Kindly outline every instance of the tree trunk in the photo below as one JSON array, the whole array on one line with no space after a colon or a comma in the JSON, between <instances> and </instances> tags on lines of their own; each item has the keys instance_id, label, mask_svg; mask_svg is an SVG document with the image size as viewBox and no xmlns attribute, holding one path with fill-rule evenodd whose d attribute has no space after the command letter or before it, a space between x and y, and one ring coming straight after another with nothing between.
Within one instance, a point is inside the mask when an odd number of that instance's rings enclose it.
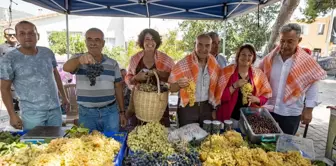
<instances>
[{"instance_id":1,"label":"tree trunk","mask_svg":"<svg viewBox=\"0 0 336 166\"><path fill-rule=\"evenodd\" d=\"M289 21L292 15L299 4L300 2L300 0L283 0L283 2L276 20L272 28L272 30L271 35L267 44L263 55L265 56L266 55L274 48L274 45L277 40L279 36L279 32L281 27L288 21Z\"/></svg>"}]
</instances>

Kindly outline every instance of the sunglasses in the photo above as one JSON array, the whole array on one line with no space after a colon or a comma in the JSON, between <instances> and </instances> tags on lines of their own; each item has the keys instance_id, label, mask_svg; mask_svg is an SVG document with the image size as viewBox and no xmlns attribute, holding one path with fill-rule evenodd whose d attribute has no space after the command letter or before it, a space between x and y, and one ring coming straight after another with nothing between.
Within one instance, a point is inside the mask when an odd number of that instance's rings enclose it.
<instances>
[{"instance_id":1,"label":"sunglasses","mask_svg":"<svg viewBox=\"0 0 336 166\"><path fill-rule=\"evenodd\" d=\"M15 37L15 34L6 34L6 36L10 37L14 36L12 37Z\"/></svg>"}]
</instances>

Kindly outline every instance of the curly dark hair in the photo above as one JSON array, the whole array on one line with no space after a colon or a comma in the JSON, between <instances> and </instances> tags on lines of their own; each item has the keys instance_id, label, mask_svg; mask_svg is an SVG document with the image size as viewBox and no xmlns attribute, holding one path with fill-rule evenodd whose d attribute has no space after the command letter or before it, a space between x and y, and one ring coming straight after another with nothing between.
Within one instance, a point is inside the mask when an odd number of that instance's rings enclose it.
<instances>
[{"instance_id":1,"label":"curly dark hair","mask_svg":"<svg viewBox=\"0 0 336 166\"><path fill-rule=\"evenodd\" d=\"M253 58L252 63L253 65L256 60L256 52L254 46L251 44L246 43L248 44L243 44L238 50L236 54L235 60L237 65L238 65L238 61L241 51L246 48L247 49L253 54Z\"/></svg>"},{"instance_id":2,"label":"curly dark hair","mask_svg":"<svg viewBox=\"0 0 336 166\"><path fill-rule=\"evenodd\" d=\"M145 29L138 35L138 39L137 44L138 44L140 48L144 49L144 45L145 35L148 33L152 35L154 40L156 44L155 50L156 49L158 49L162 43L162 41L161 37L157 31L153 29Z\"/></svg>"}]
</instances>

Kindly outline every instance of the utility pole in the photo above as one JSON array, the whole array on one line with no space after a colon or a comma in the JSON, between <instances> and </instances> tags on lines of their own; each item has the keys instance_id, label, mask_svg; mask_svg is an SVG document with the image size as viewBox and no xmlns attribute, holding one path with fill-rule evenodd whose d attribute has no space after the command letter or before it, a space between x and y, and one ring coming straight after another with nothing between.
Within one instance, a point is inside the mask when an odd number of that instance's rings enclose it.
<instances>
[{"instance_id":1,"label":"utility pole","mask_svg":"<svg viewBox=\"0 0 336 166\"><path fill-rule=\"evenodd\" d=\"M326 39L326 43L325 43L326 45L324 55L325 57L329 56L329 47L331 38L333 31L334 17L335 17L334 15L336 12L335 9L333 9L330 16L330 23L328 27L327 37Z\"/></svg>"}]
</instances>

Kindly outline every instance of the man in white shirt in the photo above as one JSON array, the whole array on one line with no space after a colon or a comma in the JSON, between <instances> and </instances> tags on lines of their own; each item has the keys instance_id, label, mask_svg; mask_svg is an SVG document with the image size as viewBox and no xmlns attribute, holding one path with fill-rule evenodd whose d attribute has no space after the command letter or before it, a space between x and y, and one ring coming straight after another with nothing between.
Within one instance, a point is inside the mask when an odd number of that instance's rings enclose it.
<instances>
[{"instance_id":1,"label":"man in white shirt","mask_svg":"<svg viewBox=\"0 0 336 166\"><path fill-rule=\"evenodd\" d=\"M222 68L226 67L227 65L227 61L225 57L219 53L220 51L220 47L221 41L218 34L215 32L210 32L206 34L210 36L212 40L211 49L210 53L216 58L217 62L220 66Z\"/></svg>"},{"instance_id":2,"label":"man in white shirt","mask_svg":"<svg viewBox=\"0 0 336 166\"><path fill-rule=\"evenodd\" d=\"M293 23L282 26L280 33L280 44L268 55L262 60L259 66L266 74L270 82L272 88L273 96L268 100L267 105L271 106L272 115L279 124L284 133L288 134L295 135L299 127L300 121L304 124L309 124L312 119L312 112L314 107L317 106L318 96L318 81L326 76L326 72L322 69L312 56L309 56L305 50L298 46L301 40L301 29L300 25Z\"/></svg>"}]
</instances>

